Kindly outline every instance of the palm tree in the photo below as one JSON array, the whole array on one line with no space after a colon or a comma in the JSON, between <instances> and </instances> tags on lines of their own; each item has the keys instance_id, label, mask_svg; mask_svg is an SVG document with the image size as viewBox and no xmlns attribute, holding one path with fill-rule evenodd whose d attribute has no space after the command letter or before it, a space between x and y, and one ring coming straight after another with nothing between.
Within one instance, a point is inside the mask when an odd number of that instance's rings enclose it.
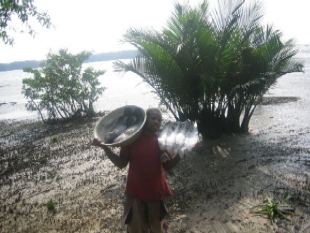
<instances>
[{"instance_id":1,"label":"palm tree","mask_svg":"<svg viewBox=\"0 0 310 233\"><path fill-rule=\"evenodd\" d=\"M279 77L287 73L301 71L303 65L292 59L297 52L292 41L282 42L280 32L268 26L264 27L259 23L262 16L259 3L255 2L251 5L246 5L244 1L239 0L231 1L220 1L217 10L210 12L206 0L197 7L176 4L175 9L165 28L161 32L130 29L125 36L125 41L130 43L138 49L139 53L129 64L119 61L115 63L118 71L131 71L137 74L153 88L163 103L176 119L182 121L187 119L197 122L199 132L206 138L219 136L223 133L248 131L248 126L256 106L261 98Z\"/></svg>"}]
</instances>

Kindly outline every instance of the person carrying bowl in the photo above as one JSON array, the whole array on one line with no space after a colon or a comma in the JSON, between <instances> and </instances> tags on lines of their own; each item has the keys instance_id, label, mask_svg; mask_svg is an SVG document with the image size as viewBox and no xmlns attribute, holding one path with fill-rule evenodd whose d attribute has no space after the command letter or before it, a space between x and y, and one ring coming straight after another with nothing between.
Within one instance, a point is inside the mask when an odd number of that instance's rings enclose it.
<instances>
[{"instance_id":1,"label":"person carrying bowl","mask_svg":"<svg viewBox=\"0 0 310 233\"><path fill-rule=\"evenodd\" d=\"M179 155L169 153L160 149L157 137L161 124L162 118L161 112L156 108L151 108L146 111L146 121L141 134L136 141L129 145L121 147L119 155L115 153L107 146L101 143L98 139L94 139L92 144L103 149L108 158L112 161L113 164L120 168L124 168L129 164L125 194L126 197L124 209L124 220L127 225L127 229L128 233L161 233L168 229L165 221L163 221L168 212L163 200L172 195L166 178L165 171L170 169L175 166L180 159Z\"/></svg>"}]
</instances>

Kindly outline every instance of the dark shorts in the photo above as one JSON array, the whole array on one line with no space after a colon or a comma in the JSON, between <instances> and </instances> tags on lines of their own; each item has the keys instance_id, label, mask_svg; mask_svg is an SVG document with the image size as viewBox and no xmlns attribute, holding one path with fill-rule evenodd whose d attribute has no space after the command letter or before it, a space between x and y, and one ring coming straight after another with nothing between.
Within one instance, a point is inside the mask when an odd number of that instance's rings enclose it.
<instances>
[{"instance_id":1,"label":"dark shorts","mask_svg":"<svg viewBox=\"0 0 310 233\"><path fill-rule=\"evenodd\" d=\"M128 196L125 197L124 206L124 212L123 217L125 225L126 224L130 223L130 222L132 218L132 213L133 215L132 209L134 201L138 201L143 205L147 206L147 204L148 202L143 201L128 197ZM168 211L165 204L163 200L159 200L161 201L158 201L160 206L160 221L164 219L167 216L168 212Z\"/></svg>"}]
</instances>

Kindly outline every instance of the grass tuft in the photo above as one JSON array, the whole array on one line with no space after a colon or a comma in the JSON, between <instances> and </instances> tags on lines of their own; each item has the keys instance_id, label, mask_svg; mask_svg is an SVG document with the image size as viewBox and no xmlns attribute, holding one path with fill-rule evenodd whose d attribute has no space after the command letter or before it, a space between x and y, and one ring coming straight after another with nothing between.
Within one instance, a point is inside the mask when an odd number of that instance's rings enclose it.
<instances>
[{"instance_id":1,"label":"grass tuft","mask_svg":"<svg viewBox=\"0 0 310 233\"><path fill-rule=\"evenodd\" d=\"M269 198L263 201L263 203L255 207L257 209L255 213L266 216L271 222L273 224L276 220L277 219L282 219L289 220L290 222L289 216L293 214L296 210L288 204L289 199L290 197L288 193L284 193L284 197L282 202Z\"/></svg>"},{"instance_id":2,"label":"grass tuft","mask_svg":"<svg viewBox=\"0 0 310 233\"><path fill-rule=\"evenodd\" d=\"M56 203L51 199L50 199L47 204L47 209L50 211L54 211L55 209Z\"/></svg>"}]
</instances>

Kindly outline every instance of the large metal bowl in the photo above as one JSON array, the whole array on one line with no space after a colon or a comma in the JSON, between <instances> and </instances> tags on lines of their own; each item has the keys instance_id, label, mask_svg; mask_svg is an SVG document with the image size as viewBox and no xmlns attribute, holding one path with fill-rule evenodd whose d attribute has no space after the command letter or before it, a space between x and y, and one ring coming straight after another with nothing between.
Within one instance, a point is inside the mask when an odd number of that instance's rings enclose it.
<instances>
[{"instance_id":1,"label":"large metal bowl","mask_svg":"<svg viewBox=\"0 0 310 233\"><path fill-rule=\"evenodd\" d=\"M94 131L94 137L99 140L100 140L102 144L109 146L124 146L133 143L139 136L145 123L146 119L146 112L141 108L137 106L133 105L127 105L116 109L99 119L96 124Z\"/></svg>"}]
</instances>

